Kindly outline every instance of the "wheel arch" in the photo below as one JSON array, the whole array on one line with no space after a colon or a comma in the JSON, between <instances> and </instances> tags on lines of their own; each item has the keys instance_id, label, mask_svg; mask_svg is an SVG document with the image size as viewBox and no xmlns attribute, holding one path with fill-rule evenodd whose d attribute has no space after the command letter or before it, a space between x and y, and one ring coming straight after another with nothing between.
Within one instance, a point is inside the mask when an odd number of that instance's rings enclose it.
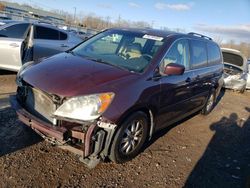
<instances>
[{"instance_id":1,"label":"wheel arch","mask_svg":"<svg viewBox=\"0 0 250 188\"><path fill-rule=\"evenodd\" d=\"M148 118L149 125L149 129L148 138L147 140L150 140L153 134L155 126L154 119L155 121L155 114L157 113L156 108L155 108L152 106L145 106L139 105L141 106L135 106L126 111L119 119L116 124L118 125L118 126L113 135L109 146L108 147L108 155L110 155L111 148L116 134L117 134L118 129L119 129L121 124L131 115L136 112L142 112L146 114Z\"/></svg>"},{"instance_id":2,"label":"wheel arch","mask_svg":"<svg viewBox=\"0 0 250 188\"><path fill-rule=\"evenodd\" d=\"M118 127L126 120L126 118L133 114L133 113L141 111L142 112L146 114L148 118L149 128L150 128L149 135L148 135L150 140L150 137L151 139L154 129L155 123L154 123L155 118L155 114L157 114L157 111L155 107L151 106L145 106L139 105L141 106L135 106L126 111L119 119L117 123Z\"/></svg>"}]
</instances>

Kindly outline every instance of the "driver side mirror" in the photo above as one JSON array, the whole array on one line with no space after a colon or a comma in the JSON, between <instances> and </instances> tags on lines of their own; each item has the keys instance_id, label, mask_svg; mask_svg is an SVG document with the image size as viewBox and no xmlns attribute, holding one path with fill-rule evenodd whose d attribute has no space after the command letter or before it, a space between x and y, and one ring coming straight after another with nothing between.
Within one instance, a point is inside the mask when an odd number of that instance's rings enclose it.
<instances>
[{"instance_id":1,"label":"driver side mirror","mask_svg":"<svg viewBox=\"0 0 250 188\"><path fill-rule=\"evenodd\" d=\"M174 63L170 63L164 68L164 72L163 73L167 75L182 75L184 73L185 69L186 68L182 65Z\"/></svg>"}]
</instances>

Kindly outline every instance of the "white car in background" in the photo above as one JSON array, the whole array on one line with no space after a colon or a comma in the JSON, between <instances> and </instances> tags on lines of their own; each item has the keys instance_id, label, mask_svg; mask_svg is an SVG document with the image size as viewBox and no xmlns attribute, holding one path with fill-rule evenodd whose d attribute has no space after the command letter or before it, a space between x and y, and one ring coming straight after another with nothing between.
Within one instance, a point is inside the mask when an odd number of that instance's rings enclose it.
<instances>
[{"instance_id":1,"label":"white car in background","mask_svg":"<svg viewBox=\"0 0 250 188\"><path fill-rule=\"evenodd\" d=\"M32 22L20 21L4 21L0 21L0 69L2 69L14 71L18 71L25 62L32 61L36 61L41 58L48 57L53 55L70 49L83 41L82 39L74 34L67 32L47 23Z\"/></svg>"},{"instance_id":2,"label":"white car in background","mask_svg":"<svg viewBox=\"0 0 250 188\"><path fill-rule=\"evenodd\" d=\"M246 89L250 89L250 59L248 59L248 69L247 80Z\"/></svg>"},{"instance_id":3,"label":"white car in background","mask_svg":"<svg viewBox=\"0 0 250 188\"><path fill-rule=\"evenodd\" d=\"M222 52L224 61L224 88L226 88L238 91L242 93L244 92L247 86L247 81L249 73L248 72L248 67L247 58L239 51L234 49L226 48L221 48ZM249 79L248 81L248 87L249 85Z\"/></svg>"}]
</instances>

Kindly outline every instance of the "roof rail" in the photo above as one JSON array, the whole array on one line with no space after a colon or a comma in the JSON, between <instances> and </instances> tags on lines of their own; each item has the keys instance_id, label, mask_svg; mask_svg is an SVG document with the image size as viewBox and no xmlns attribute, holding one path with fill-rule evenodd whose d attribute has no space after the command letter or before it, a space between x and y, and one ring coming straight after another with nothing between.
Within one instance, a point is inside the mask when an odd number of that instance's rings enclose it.
<instances>
[{"instance_id":1,"label":"roof rail","mask_svg":"<svg viewBox=\"0 0 250 188\"><path fill-rule=\"evenodd\" d=\"M208 40L212 40L213 39L209 37L198 33L192 32L188 33L190 35L196 36L208 39Z\"/></svg>"}]
</instances>

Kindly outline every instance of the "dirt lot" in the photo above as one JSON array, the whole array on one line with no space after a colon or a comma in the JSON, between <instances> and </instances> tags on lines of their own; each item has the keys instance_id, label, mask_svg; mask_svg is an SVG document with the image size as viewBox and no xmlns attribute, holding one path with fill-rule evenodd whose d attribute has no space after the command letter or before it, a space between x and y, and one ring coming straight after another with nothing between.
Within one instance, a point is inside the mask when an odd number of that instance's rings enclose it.
<instances>
[{"instance_id":1,"label":"dirt lot","mask_svg":"<svg viewBox=\"0 0 250 188\"><path fill-rule=\"evenodd\" d=\"M96 168L91 170L86 168L82 163L78 161L76 156L68 152L52 146L44 141L35 133L17 120L14 111L9 107L8 100L8 95L15 91L15 74L6 72L0 72L0 175L1 179L0 183L0 187L170 187L168 188L181 187L246 187L247 179L250 179L250 93L239 94L231 91L221 92L220 101L211 114L205 117L198 115L194 116L167 129L158 134L154 138L140 155L132 161L121 165L110 163L105 163L99 164Z\"/></svg>"}]
</instances>

